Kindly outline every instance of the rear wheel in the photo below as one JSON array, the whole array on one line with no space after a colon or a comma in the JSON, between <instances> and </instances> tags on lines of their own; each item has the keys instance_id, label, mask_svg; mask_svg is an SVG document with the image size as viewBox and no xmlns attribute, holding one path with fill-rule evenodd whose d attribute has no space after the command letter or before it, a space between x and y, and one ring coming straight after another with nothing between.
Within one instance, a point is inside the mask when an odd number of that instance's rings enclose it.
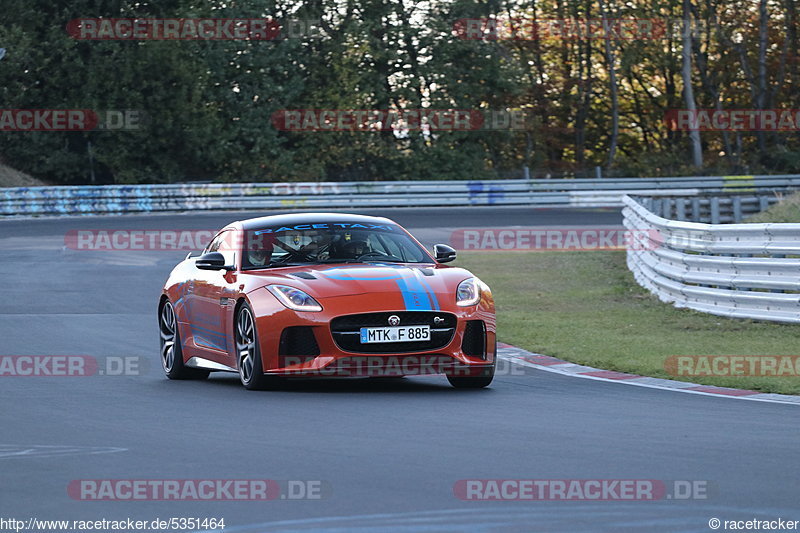
<instances>
[{"instance_id":1,"label":"rear wheel","mask_svg":"<svg viewBox=\"0 0 800 533\"><path fill-rule=\"evenodd\" d=\"M182 346L175 312L171 303L167 300L163 303L159 316L160 342L160 356L163 368L167 377L174 380L197 379L206 379L209 375L208 371L186 367L183 361Z\"/></svg>"},{"instance_id":2,"label":"rear wheel","mask_svg":"<svg viewBox=\"0 0 800 533\"><path fill-rule=\"evenodd\" d=\"M239 309L236 317L235 338L239 374L241 383L249 390L262 390L268 388L272 383L271 376L264 376L255 320L252 310L247 303L243 303Z\"/></svg>"}]
</instances>

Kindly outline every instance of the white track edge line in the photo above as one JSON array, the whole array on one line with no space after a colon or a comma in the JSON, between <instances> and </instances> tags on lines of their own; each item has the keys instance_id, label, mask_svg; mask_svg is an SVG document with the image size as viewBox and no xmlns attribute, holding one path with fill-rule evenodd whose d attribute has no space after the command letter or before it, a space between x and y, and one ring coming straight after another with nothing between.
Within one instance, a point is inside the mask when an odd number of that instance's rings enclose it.
<instances>
[{"instance_id":1,"label":"white track edge line","mask_svg":"<svg viewBox=\"0 0 800 533\"><path fill-rule=\"evenodd\" d=\"M732 399L754 401L798 406L800 403L784 400L765 398L757 398L750 396L737 396L699 391L689 390L678 387L672 387L643 383L639 383L629 380L611 379L580 374L557 369L542 365L538 365L517 357L502 354L498 354L498 357L520 365L567 376L642 387L660 390L672 391L720 398L720 397ZM699 384L691 384L694 386L707 386ZM760 394L773 394L771 393L757 393ZM601 369L596 369L596 371L604 371Z\"/></svg>"}]
</instances>

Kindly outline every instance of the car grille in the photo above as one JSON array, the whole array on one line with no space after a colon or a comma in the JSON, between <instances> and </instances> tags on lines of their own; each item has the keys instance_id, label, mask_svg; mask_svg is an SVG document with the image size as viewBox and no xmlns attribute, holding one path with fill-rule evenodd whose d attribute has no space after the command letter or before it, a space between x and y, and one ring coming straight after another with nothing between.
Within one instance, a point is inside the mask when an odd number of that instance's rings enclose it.
<instances>
[{"instance_id":1,"label":"car grille","mask_svg":"<svg viewBox=\"0 0 800 533\"><path fill-rule=\"evenodd\" d=\"M485 323L480 320L473 320L466 323L465 331L462 343L462 351L469 356L485 359L485 348L486 342Z\"/></svg>"},{"instance_id":2,"label":"car grille","mask_svg":"<svg viewBox=\"0 0 800 533\"><path fill-rule=\"evenodd\" d=\"M357 353L377 353L386 354L428 351L439 349L450 343L454 336L457 320L454 314L438 312L407 311L405 312L386 312L349 315L335 318L331 322L331 330L334 340L339 348L345 351ZM400 317L400 326L423 325L429 325L431 329L431 340L423 342L405 342L364 344L360 343L360 327L381 327L389 325L388 318L393 315ZM435 316L443 320L438 324L434 323Z\"/></svg>"}]
</instances>

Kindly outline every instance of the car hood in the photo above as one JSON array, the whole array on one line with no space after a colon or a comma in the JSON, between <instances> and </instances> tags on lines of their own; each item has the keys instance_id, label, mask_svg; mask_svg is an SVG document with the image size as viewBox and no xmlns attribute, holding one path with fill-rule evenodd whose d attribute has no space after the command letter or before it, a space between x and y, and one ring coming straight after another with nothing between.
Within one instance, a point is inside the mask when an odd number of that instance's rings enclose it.
<instances>
[{"instance_id":1,"label":"car hood","mask_svg":"<svg viewBox=\"0 0 800 533\"><path fill-rule=\"evenodd\" d=\"M372 293L401 293L409 308L436 308L443 303L453 299L458 283L471 276L470 272L459 268L424 265L415 266L392 264L349 264L347 265L313 265L283 269L280 273L273 271L265 271L263 275L270 279L264 279L262 285L273 283L283 283L303 290L318 299Z\"/></svg>"}]
</instances>

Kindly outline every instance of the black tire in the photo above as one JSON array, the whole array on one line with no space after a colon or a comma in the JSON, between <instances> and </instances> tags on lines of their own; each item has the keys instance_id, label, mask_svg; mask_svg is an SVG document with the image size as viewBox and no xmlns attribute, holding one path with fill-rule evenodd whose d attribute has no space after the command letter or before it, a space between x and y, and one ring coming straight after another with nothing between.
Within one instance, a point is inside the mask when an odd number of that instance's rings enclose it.
<instances>
[{"instance_id":1,"label":"black tire","mask_svg":"<svg viewBox=\"0 0 800 533\"><path fill-rule=\"evenodd\" d=\"M484 388L488 386L492 383L495 371L496 364L492 364L492 365L474 373L473 375L461 376L447 374L447 378L451 385L456 388L473 389Z\"/></svg>"},{"instance_id":2,"label":"black tire","mask_svg":"<svg viewBox=\"0 0 800 533\"><path fill-rule=\"evenodd\" d=\"M182 344L177 321L173 306L169 301L165 300L162 305L159 312L160 352L161 363L167 378L174 380L200 380L208 378L210 371L186 367L183 360Z\"/></svg>"},{"instance_id":3,"label":"black tire","mask_svg":"<svg viewBox=\"0 0 800 533\"><path fill-rule=\"evenodd\" d=\"M264 390L272 387L275 382L274 376L264 376L255 317L250 306L244 301L237 311L234 326L234 335L237 358L237 366L241 383L247 390Z\"/></svg>"}]
</instances>

